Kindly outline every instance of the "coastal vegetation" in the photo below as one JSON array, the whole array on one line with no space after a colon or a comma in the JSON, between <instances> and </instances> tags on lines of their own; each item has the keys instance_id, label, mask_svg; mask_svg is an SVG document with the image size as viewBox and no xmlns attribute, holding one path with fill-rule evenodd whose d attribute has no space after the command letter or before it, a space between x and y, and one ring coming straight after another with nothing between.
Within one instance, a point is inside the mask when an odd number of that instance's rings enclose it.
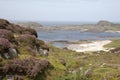
<instances>
[{"instance_id":1,"label":"coastal vegetation","mask_svg":"<svg viewBox=\"0 0 120 80\"><path fill-rule=\"evenodd\" d=\"M77 52L69 50L65 48L64 49L56 48L56 47L49 44L46 44L44 41L37 39L37 33L34 29L21 27L21 26L13 24L6 20L2 19L0 19L0 80L10 80L8 79L15 80L120 80L120 44L119 46L120 40L113 40L112 42L105 46L105 47L109 47L116 48L107 52L103 51L87 52Z\"/></svg>"}]
</instances>

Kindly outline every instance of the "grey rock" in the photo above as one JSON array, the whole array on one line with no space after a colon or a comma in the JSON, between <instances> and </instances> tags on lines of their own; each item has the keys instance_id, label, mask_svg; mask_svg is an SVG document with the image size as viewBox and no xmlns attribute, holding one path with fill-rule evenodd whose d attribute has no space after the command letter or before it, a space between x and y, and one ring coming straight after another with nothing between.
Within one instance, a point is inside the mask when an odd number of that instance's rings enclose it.
<instances>
[{"instance_id":1,"label":"grey rock","mask_svg":"<svg viewBox=\"0 0 120 80\"><path fill-rule=\"evenodd\" d=\"M3 56L7 59L11 58L10 57L8 53L3 53Z\"/></svg>"},{"instance_id":2,"label":"grey rock","mask_svg":"<svg viewBox=\"0 0 120 80\"><path fill-rule=\"evenodd\" d=\"M14 80L14 76L12 75L6 75L7 80Z\"/></svg>"},{"instance_id":3,"label":"grey rock","mask_svg":"<svg viewBox=\"0 0 120 80\"><path fill-rule=\"evenodd\" d=\"M17 51L15 51L17 50L13 48L9 48L9 51L12 57L17 57L18 55Z\"/></svg>"},{"instance_id":4,"label":"grey rock","mask_svg":"<svg viewBox=\"0 0 120 80\"><path fill-rule=\"evenodd\" d=\"M40 55L44 56L48 56L49 53L48 50L42 49L41 48L39 52L40 54Z\"/></svg>"}]
</instances>

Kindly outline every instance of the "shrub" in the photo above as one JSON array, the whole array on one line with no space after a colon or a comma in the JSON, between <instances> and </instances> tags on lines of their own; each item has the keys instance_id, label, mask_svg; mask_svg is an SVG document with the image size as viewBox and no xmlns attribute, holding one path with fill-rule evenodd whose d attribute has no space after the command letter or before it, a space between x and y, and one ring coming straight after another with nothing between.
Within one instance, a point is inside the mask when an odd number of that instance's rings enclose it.
<instances>
[{"instance_id":1,"label":"shrub","mask_svg":"<svg viewBox=\"0 0 120 80\"><path fill-rule=\"evenodd\" d=\"M10 25L6 26L6 29L12 31L14 33L16 33L21 34L24 30L25 28L22 27L18 25L12 24L8 24Z\"/></svg>"},{"instance_id":2,"label":"shrub","mask_svg":"<svg viewBox=\"0 0 120 80\"><path fill-rule=\"evenodd\" d=\"M17 40L20 45L29 46L33 48L34 47L36 43L36 39L35 36L27 34L23 34L25 35L20 35L17 39Z\"/></svg>"},{"instance_id":3,"label":"shrub","mask_svg":"<svg viewBox=\"0 0 120 80\"><path fill-rule=\"evenodd\" d=\"M4 29L0 29L0 37L3 38L7 39L11 42L15 42L15 40L14 36L12 32Z\"/></svg>"},{"instance_id":4,"label":"shrub","mask_svg":"<svg viewBox=\"0 0 120 80\"><path fill-rule=\"evenodd\" d=\"M40 40L36 40L36 46L49 51L49 47L46 45L44 41Z\"/></svg>"},{"instance_id":5,"label":"shrub","mask_svg":"<svg viewBox=\"0 0 120 80\"><path fill-rule=\"evenodd\" d=\"M8 21L4 19L0 19L0 29L5 29L6 27L9 23Z\"/></svg>"},{"instance_id":6,"label":"shrub","mask_svg":"<svg viewBox=\"0 0 120 80\"><path fill-rule=\"evenodd\" d=\"M0 38L0 52L2 52L7 49L10 48L10 43L7 39L3 38Z\"/></svg>"},{"instance_id":7,"label":"shrub","mask_svg":"<svg viewBox=\"0 0 120 80\"><path fill-rule=\"evenodd\" d=\"M38 37L37 34L37 32L33 29L29 28L25 28L25 29L22 33L22 34L26 34L35 35L33 36Z\"/></svg>"},{"instance_id":8,"label":"shrub","mask_svg":"<svg viewBox=\"0 0 120 80\"><path fill-rule=\"evenodd\" d=\"M28 76L32 78L35 78L39 73L43 73L41 72L43 71L50 65L48 61L46 60L34 59L36 58L31 57L29 58L27 58L22 60L18 59L10 60L5 64L5 74L9 74L23 76Z\"/></svg>"}]
</instances>

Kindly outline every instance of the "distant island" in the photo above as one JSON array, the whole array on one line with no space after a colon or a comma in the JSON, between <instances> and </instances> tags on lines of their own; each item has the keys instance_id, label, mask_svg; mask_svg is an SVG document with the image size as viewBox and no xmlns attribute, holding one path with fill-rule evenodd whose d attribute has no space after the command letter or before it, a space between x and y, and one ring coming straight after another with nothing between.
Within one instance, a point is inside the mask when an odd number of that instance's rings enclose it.
<instances>
[{"instance_id":1,"label":"distant island","mask_svg":"<svg viewBox=\"0 0 120 80\"><path fill-rule=\"evenodd\" d=\"M29 28L31 28L37 30L42 27L44 27L42 25L36 22L16 22L14 23L24 27Z\"/></svg>"},{"instance_id":2,"label":"distant island","mask_svg":"<svg viewBox=\"0 0 120 80\"><path fill-rule=\"evenodd\" d=\"M110 22L108 21L102 20L97 23L95 24L86 24L76 25L72 25L58 26L60 25L56 26L50 26L48 27L47 25L47 27L40 24L36 22L27 22L25 23L26 22L21 23L23 22L15 23L20 25L23 26L30 27L37 30L38 31L46 31L61 30L79 30L83 32L85 31L92 32L96 32L111 31L120 31L120 24Z\"/></svg>"}]
</instances>

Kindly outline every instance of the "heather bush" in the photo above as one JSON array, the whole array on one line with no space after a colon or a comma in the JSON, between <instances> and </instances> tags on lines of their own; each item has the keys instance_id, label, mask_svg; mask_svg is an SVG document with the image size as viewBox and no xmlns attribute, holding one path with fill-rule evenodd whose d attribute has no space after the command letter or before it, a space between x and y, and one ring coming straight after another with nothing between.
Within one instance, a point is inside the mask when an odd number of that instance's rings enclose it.
<instances>
[{"instance_id":1,"label":"heather bush","mask_svg":"<svg viewBox=\"0 0 120 80\"><path fill-rule=\"evenodd\" d=\"M5 74L9 74L21 76L27 76L31 78L35 78L38 74L43 72L47 67L48 69L49 64L50 65L48 61L46 60L34 59L36 58L31 57L29 58L27 58L22 60L18 59L10 60L6 63L4 67L6 68L4 68L5 70Z\"/></svg>"},{"instance_id":2,"label":"heather bush","mask_svg":"<svg viewBox=\"0 0 120 80\"><path fill-rule=\"evenodd\" d=\"M36 40L35 36L27 34L23 34L25 35L20 35L17 39L19 45L28 46L32 48L36 45Z\"/></svg>"},{"instance_id":3,"label":"heather bush","mask_svg":"<svg viewBox=\"0 0 120 80\"><path fill-rule=\"evenodd\" d=\"M33 36L38 37L37 34L37 32L33 29L29 28L25 28L23 32L22 33L22 34L26 34L35 35Z\"/></svg>"},{"instance_id":4,"label":"heather bush","mask_svg":"<svg viewBox=\"0 0 120 80\"><path fill-rule=\"evenodd\" d=\"M44 41L40 40L36 40L36 46L42 49L48 50L49 52L49 47L46 45Z\"/></svg>"},{"instance_id":5,"label":"heather bush","mask_svg":"<svg viewBox=\"0 0 120 80\"><path fill-rule=\"evenodd\" d=\"M11 42L15 42L15 40L14 36L12 32L4 29L0 29L0 37L3 38L7 39Z\"/></svg>"},{"instance_id":6,"label":"heather bush","mask_svg":"<svg viewBox=\"0 0 120 80\"><path fill-rule=\"evenodd\" d=\"M6 49L10 48L10 44L11 44L8 40L4 38L0 38L0 52L4 52Z\"/></svg>"},{"instance_id":7,"label":"heather bush","mask_svg":"<svg viewBox=\"0 0 120 80\"><path fill-rule=\"evenodd\" d=\"M0 29L5 29L5 27L10 23L8 21L4 19L0 19Z\"/></svg>"},{"instance_id":8,"label":"heather bush","mask_svg":"<svg viewBox=\"0 0 120 80\"><path fill-rule=\"evenodd\" d=\"M12 24L8 24L10 25L6 26L6 29L14 33L21 34L23 33L21 32L23 32L25 28L22 27L18 25Z\"/></svg>"}]
</instances>

